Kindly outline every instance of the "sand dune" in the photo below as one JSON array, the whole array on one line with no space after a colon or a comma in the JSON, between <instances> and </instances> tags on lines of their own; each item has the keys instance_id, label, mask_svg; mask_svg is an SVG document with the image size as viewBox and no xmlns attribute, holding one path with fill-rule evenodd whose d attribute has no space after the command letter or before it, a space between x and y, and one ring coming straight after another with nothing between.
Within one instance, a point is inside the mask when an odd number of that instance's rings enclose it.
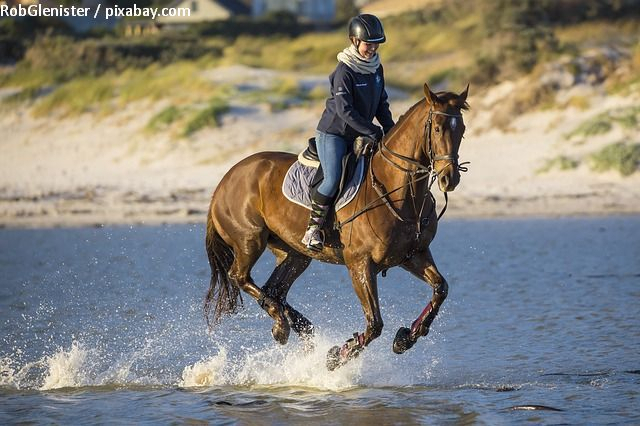
<instances>
[{"instance_id":1,"label":"sand dune","mask_svg":"<svg viewBox=\"0 0 640 426\"><path fill-rule=\"evenodd\" d=\"M26 107L4 112L0 118L2 133L2 152L0 172L0 225L7 226L93 225L120 223L203 222L211 193L228 168L241 158L260 150L299 150L313 132L322 108L321 104L272 112L265 106L236 102L223 118L221 127L203 130L188 139L179 139L163 133L152 136L142 131L149 119L167 105L141 102L104 118L88 114L71 119L34 118ZM616 172L594 173L584 161L575 170L539 172L548 160L562 155L581 158L606 145L620 140L639 141L637 129L631 131L614 126L610 132L587 138L566 138L569 133L586 120L613 109L640 104L638 97L613 97L604 95L597 87L582 87L583 92L591 99L587 109L565 107L508 117L509 131L502 131L491 124L503 97L518 86L519 82L506 82L485 92L475 94L472 87L469 101L473 109L464 115L467 131L461 151L461 161L470 161L469 171L451 197L447 217L550 216L640 213L640 172L624 178ZM237 85L272 79L275 72L234 66L210 74ZM398 116L417 100L395 95L391 103L394 116Z\"/></svg>"}]
</instances>

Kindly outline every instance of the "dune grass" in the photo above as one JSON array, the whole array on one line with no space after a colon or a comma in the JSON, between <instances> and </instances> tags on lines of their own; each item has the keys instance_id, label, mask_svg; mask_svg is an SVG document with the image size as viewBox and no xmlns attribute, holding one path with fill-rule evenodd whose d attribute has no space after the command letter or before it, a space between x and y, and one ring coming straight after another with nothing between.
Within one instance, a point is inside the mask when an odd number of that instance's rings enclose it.
<instances>
[{"instance_id":1,"label":"dune grass","mask_svg":"<svg viewBox=\"0 0 640 426\"><path fill-rule=\"evenodd\" d=\"M110 73L95 77L81 77L59 85L49 94L36 103L33 113L37 116L44 116L54 113L64 116L75 116L88 111L107 113L115 111L130 103L146 99L157 101L161 99L167 99L176 104L183 104L205 102L214 96L221 96L231 90L228 86L214 85L199 75L202 69L196 62L183 62L164 67L155 64L143 69L129 69L120 74Z\"/></svg>"},{"instance_id":2,"label":"dune grass","mask_svg":"<svg viewBox=\"0 0 640 426\"><path fill-rule=\"evenodd\" d=\"M607 116L599 115L582 123L572 131L565 135L566 139L571 139L575 137L589 137L608 133L613 127L611 120Z\"/></svg>"},{"instance_id":3,"label":"dune grass","mask_svg":"<svg viewBox=\"0 0 640 426\"><path fill-rule=\"evenodd\" d=\"M59 114L67 117L94 110L106 114L143 99L154 101L167 100L184 114L174 118L175 122L186 119L189 111L214 99L229 99L234 91L228 87L218 87L200 76L200 71L219 65L241 64L258 67L326 75L334 69L338 52L349 44L344 27L329 30L303 33L297 36L280 34L272 35L261 34L232 36L187 34L131 39L124 38L75 40L68 37L40 38L13 71L0 75L0 86L22 87L24 91L5 99L3 103L35 103L35 115ZM383 19L388 40L379 50L384 65L387 85L402 89L413 95L420 95L424 81L437 90L461 91L470 81L474 92L514 72L504 57L518 53L504 51L505 36L490 32L481 4L462 2L449 3L441 2L422 10ZM640 64L640 45L637 40L638 23L630 19L614 25L607 20L556 27L554 31L563 52L579 52L586 39L593 43L622 38L629 44L636 43L634 61ZM303 90L295 82L281 81L256 96L258 101L267 103L273 111L327 97L326 88ZM529 93L517 93L504 117L525 112L533 108L553 104L555 90L533 87ZM575 130L573 136L599 134L608 130L604 119ZM161 127L171 114L165 111L159 122L150 122L148 128ZM624 116L617 124L630 127L638 117ZM149 49L161 56L150 64ZM584 107L584 99L572 101ZM627 88L634 83L624 80ZM549 52L545 58L558 52Z\"/></svg>"},{"instance_id":4,"label":"dune grass","mask_svg":"<svg viewBox=\"0 0 640 426\"><path fill-rule=\"evenodd\" d=\"M179 108L173 105L171 105L163 109L158 113L153 116L149 121L146 126L146 130L152 133L162 131L166 129L171 126L174 122L178 121L184 115L183 111Z\"/></svg>"},{"instance_id":5,"label":"dune grass","mask_svg":"<svg viewBox=\"0 0 640 426\"><path fill-rule=\"evenodd\" d=\"M61 116L73 116L92 111L96 112L100 111L104 112L108 106L108 101L113 99L115 92L115 88L111 83L110 76L105 76L97 78L87 77L75 79L54 89L52 93L46 96L35 105L32 113L36 116L44 116L55 113Z\"/></svg>"},{"instance_id":6,"label":"dune grass","mask_svg":"<svg viewBox=\"0 0 640 426\"><path fill-rule=\"evenodd\" d=\"M207 106L191 115L185 125L182 135L186 137L190 136L193 134L206 127L215 127L219 126L220 120L220 116L229 110L229 104L223 99L214 97L208 102Z\"/></svg>"},{"instance_id":7,"label":"dune grass","mask_svg":"<svg viewBox=\"0 0 640 426\"><path fill-rule=\"evenodd\" d=\"M572 131L565 135L565 139L571 139L577 137L585 138L608 133L616 124L627 130L635 130L640 129L640 106L630 106L632 107L618 108L609 110L590 118L579 125Z\"/></svg>"},{"instance_id":8,"label":"dune grass","mask_svg":"<svg viewBox=\"0 0 640 426\"><path fill-rule=\"evenodd\" d=\"M590 163L592 170L599 172L610 171L610 170L617 171L623 176L628 176L634 173L640 169L640 143L633 143L619 142L607 146L598 151L591 154L588 159Z\"/></svg>"},{"instance_id":9,"label":"dune grass","mask_svg":"<svg viewBox=\"0 0 640 426\"><path fill-rule=\"evenodd\" d=\"M546 160L543 166L536 170L536 173L540 174L549 172L553 170L558 170L563 171L572 170L578 167L580 163L578 160L573 159L566 156L561 155L556 157Z\"/></svg>"}]
</instances>

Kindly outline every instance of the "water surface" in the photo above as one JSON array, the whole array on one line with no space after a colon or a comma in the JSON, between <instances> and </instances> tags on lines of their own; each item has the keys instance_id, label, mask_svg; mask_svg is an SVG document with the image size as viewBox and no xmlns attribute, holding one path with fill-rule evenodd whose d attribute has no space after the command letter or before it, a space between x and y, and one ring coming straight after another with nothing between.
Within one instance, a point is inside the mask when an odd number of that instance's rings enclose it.
<instances>
[{"instance_id":1,"label":"water surface","mask_svg":"<svg viewBox=\"0 0 640 426\"><path fill-rule=\"evenodd\" d=\"M288 300L317 325L316 351L308 353L293 334L287 346L279 346L270 336L271 321L250 298L240 312L209 333L201 312L209 271L204 251L203 226L122 227L26 230L0 229L0 424L29 422L42 423L178 422L308 424L518 424L524 421L552 424L640 424L640 217L612 217L608 218L517 220L444 220L432 248L437 264L450 283L449 296L429 335L403 356L391 352L392 339L399 326L409 326L431 297L430 288L398 268L378 280L385 330L358 359L334 373L324 368L326 350L365 328L362 312L344 267L314 263L293 287ZM255 281L264 283L273 267L273 257L265 254L254 270Z\"/></svg>"}]
</instances>

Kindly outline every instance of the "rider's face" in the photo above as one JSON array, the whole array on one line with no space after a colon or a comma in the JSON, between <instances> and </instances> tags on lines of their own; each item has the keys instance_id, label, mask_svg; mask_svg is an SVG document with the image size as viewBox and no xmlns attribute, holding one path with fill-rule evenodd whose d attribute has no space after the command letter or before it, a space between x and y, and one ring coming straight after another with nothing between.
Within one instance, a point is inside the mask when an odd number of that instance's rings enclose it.
<instances>
[{"instance_id":1,"label":"rider's face","mask_svg":"<svg viewBox=\"0 0 640 426\"><path fill-rule=\"evenodd\" d=\"M370 43L362 41L360 41L358 45L358 51L360 55L367 59L371 59L375 55L377 50L379 46L379 43Z\"/></svg>"}]
</instances>

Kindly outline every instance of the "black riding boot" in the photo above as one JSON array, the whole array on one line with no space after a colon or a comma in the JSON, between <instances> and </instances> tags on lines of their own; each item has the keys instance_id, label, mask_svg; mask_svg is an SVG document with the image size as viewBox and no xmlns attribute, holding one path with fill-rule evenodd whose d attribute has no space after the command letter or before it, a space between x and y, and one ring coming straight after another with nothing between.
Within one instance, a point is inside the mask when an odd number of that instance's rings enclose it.
<instances>
[{"instance_id":1,"label":"black riding boot","mask_svg":"<svg viewBox=\"0 0 640 426\"><path fill-rule=\"evenodd\" d=\"M312 196L311 211L308 226L304 236L302 242L307 248L316 251L321 251L324 246L324 232L322 229L326 221L326 219L334 198L325 196L316 191L313 191Z\"/></svg>"}]
</instances>

